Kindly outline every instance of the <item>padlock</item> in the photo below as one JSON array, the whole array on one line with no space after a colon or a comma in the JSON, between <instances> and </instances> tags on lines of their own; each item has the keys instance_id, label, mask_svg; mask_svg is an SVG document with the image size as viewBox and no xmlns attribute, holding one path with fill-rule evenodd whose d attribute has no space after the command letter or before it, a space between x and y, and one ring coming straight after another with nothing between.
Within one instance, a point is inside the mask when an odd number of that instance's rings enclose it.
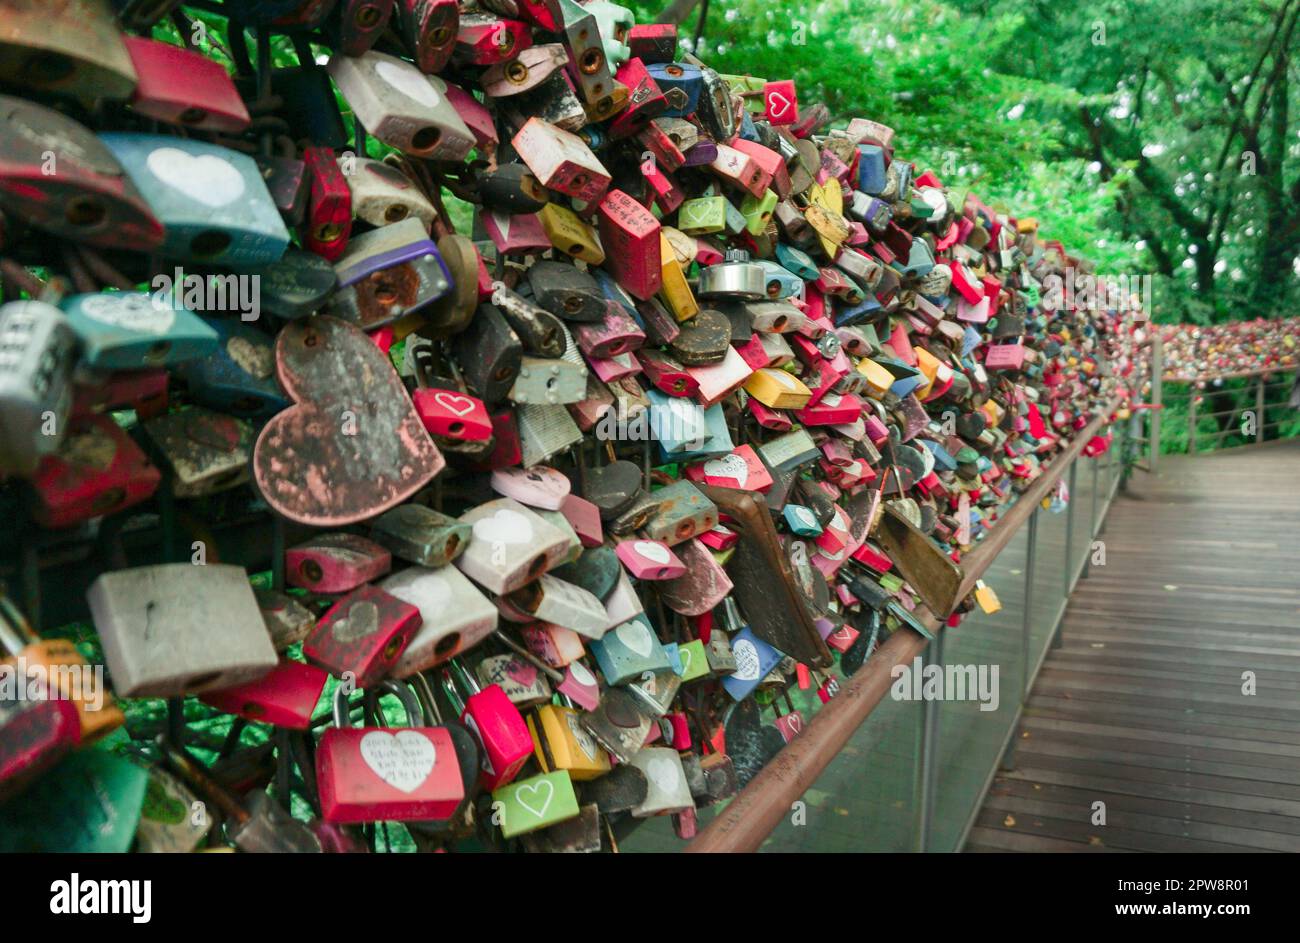
<instances>
[{"instance_id":1,"label":"padlock","mask_svg":"<svg viewBox=\"0 0 1300 943\"><path fill-rule=\"evenodd\" d=\"M410 218L418 219L427 233L432 225L436 214L433 206L412 180L398 168L389 163L362 157L343 157L336 158L351 193L351 208L356 217L378 228Z\"/></svg>"},{"instance_id":2,"label":"padlock","mask_svg":"<svg viewBox=\"0 0 1300 943\"><path fill-rule=\"evenodd\" d=\"M356 687L369 687L392 672L402 654L419 629L423 620L419 609L374 586L362 585L334 604L324 615L304 642L303 657L338 677L351 675Z\"/></svg>"},{"instance_id":3,"label":"padlock","mask_svg":"<svg viewBox=\"0 0 1300 943\"><path fill-rule=\"evenodd\" d=\"M466 794L452 736L445 727L420 727L420 708L409 688L396 682L385 682L383 692L397 694L407 713L408 727L392 732L383 727L353 728L349 725L346 688L339 686L334 694L334 725L324 731L316 750L316 774L322 817L328 823L355 823L381 821L446 820L456 812Z\"/></svg>"},{"instance_id":4,"label":"padlock","mask_svg":"<svg viewBox=\"0 0 1300 943\"><path fill-rule=\"evenodd\" d=\"M478 739L482 748L479 781L485 790L494 790L513 781L526 761L532 756L533 744L526 724L518 709L499 686L492 684L483 687L455 660L440 675L444 691L463 722Z\"/></svg>"},{"instance_id":5,"label":"padlock","mask_svg":"<svg viewBox=\"0 0 1300 943\"><path fill-rule=\"evenodd\" d=\"M81 728L77 709L71 701L58 698L46 698L43 691L36 698L25 700L7 697L0 699L0 803L4 803L40 778L79 743ZM23 691L27 690L27 679L23 678Z\"/></svg>"},{"instance_id":6,"label":"padlock","mask_svg":"<svg viewBox=\"0 0 1300 943\"><path fill-rule=\"evenodd\" d=\"M33 502L30 512L37 523L46 528L62 528L128 508L149 498L159 486L161 475L135 443L110 415L93 415L74 422L56 451L42 458L30 482Z\"/></svg>"},{"instance_id":7,"label":"padlock","mask_svg":"<svg viewBox=\"0 0 1300 943\"><path fill-rule=\"evenodd\" d=\"M616 551L620 560L635 579L642 580L664 580L677 578L685 573L685 565L664 542L655 540L623 540L616 545Z\"/></svg>"},{"instance_id":8,"label":"padlock","mask_svg":"<svg viewBox=\"0 0 1300 943\"><path fill-rule=\"evenodd\" d=\"M303 161L308 197L300 237L304 248L331 262L337 262L349 247L348 242L351 231L353 214L352 195L343 169L339 166L331 148L316 146L306 146L303 151Z\"/></svg>"},{"instance_id":9,"label":"padlock","mask_svg":"<svg viewBox=\"0 0 1300 943\"><path fill-rule=\"evenodd\" d=\"M464 371L470 388L489 406L499 403L506 398L518 375L522 361L523 349L520 340L499 311L492 305L480 305L468 328L454 338L452 346L454 355Z\"/></svg>"},{"instance_id":10,"label":"padlock","mask_svg":"<svg viewBox=\"0 0 1300 943\"><path fill-rule=\"evenodd\" d=\"M200 318L178 302L171 293L119 292L69 295L61 301L60 308L80 343L82 363L98 369L132 369L170 365L205 356L213 352L219 341L217 333Z\"/></svg>"},{"instance_id":11,"label":"padlock","mask_svg":"<svg viewBox=\"0 0 1300 943\"><path fill-rule=\"evenodd\" d=\"M161 248L167 256L207 264L261 265L277 261L289 244L289 235L253 158L230 149L189 139L146 134L108 133L99 137L118 160L166 232Z\"/></svg>"},{"instance_id":12,"label":"padlock","mask_svg":"<svg viewBox=\"0 0 1300 943\"><path fill-rule=\"evenodd\" d=\"M481 685L497 685L516 706L523 708L549 702L552 696L552 690L546 674L519 654L504 654L485 657L478 664L475 669Z\"/></svg>"},{"instance_id":13,"label":"padlock","mask_svg":"<svg viewBox=\"0 0 1300 943\"><path fill-rule=\"evenodd\" d=\"M229 686L265 675L278 661L244 570L233 565L179 563L129 568L100 574L86 593L90 611L103 646L105 659L117 694L124 697L171 697ZM222 632L211 633L209 613L221 612Z\"/></svg>"},{"instance_id":14,"label":"padlock","mask_svg":"<svg viewBox=\"0 0 1300 943\"><path fill-rule=\"evenodd\" d=\"M465 65L488 66L513 58L528 48L532 43L531 33L525 23L516 19L502 19L479 12L468 12L461 15L456 37L455 60Z\"/></svg>"},{"instance_id":15,"label":"padlock","mask_svg":"<svg viewBox=\"0 0 1300 943\"><path fill-rule=\"evenodd\" d=\"M632 757L631 764L645 773L649 788L646 799L630 812L634 817L641 818L668 812L679 812L695 809L695 803L687 784L681 758L676 750L662 747L643 749Z\"/></svg>"},{"instance_id":16,"label":"padlock","mask_svg":"<svg viewBox=\"0 0 1300 943\"><path fill-rule=\"evenodd\" d=\"M268 673L254 680L206 691L200 696L200 700L218 710L250 720L289 729L307 730L329 675L319 667L295 661L283 660Z\"/></svg>"},{"instance_id":17,"label":"padlock","mask_svg":"<svg viewBox=\"0 0 1300 943\"><path fill-rule=\"evenodd\" d=\"M445 83L438 76L426 75L410 62L376 51L369 51L360 56L334 55L326 67L342 94L368 132L380 141L415 157L435 160L462 161L475 145L475 140L465 123L447 100Z\"/></svg>"},{"instance_id":18,"label":"padlock","mask_svg":"<svg viewBox=\"0 0 1300 943\"><path fill-rule=\"evenodd\" d=\"M199 407L193 407L178 412L168 413L146 421L143 425L144 432L161 462L171 474L169 486L175 496L181 498L197 497L235 488L249 480L249 461L252 443L252 429L246 421Z\"/></svg>"},{"instance_id":19,"label":"padlock","mask_svg":"<svg viewBox=\"0 0 1300 943\"><path fill-rule=\"evenodd\" d=\"M454 51L460 19L458 6L455 0L400 0L393 9L398 31L420 70L427 74L438 74L447 66Z\"/></svg>"},{"instance_id":20,"label":"padlock","mask_svg":"<svg viewBox=\"0 0 1300 943\"><path fill-rule=\"evenodd\" d=\"M499 310L523 345L526 353L545 358L558 358L564 355L569 342L565 328L556 316L507 288L499 287L493 291L493 305Z\"/></svg>"},{"instance_id":21,"label":"padlock","mask_svg":"<svg viewBox=\"0 0 1300 943\"><path fill-rule=\"evenodd\" d=\"M125 853L131 846L144 802L148 773L143 766L104 750L81 750L67 757L36 786L0 807L0 853L40 853L61 852L77 854Z\"/></svg>"},{"instance_id":22,"label":"padlock","mask_svg":"<svg viewBox=\"0 0 1300 943\"><path fill-rule=\"evenodd\" d=\"M419 504L403 504L386 512L371 523L371 538L399 558L424 567L441 567L455 559L468 545L471 535L471 528L444 514Z\"/></svg>"},{"instance_id":23,"label":"padlock","mask_svg":"<svg viewBox=\"0 0 1300 943\"><path fill-rule=\"evenodd\" d=\"M27 684L34 666L53 688L46 697L71 702L76 709L79 727L78 742L82 745L91 744L109 734L126 720L109 691L103 689L102 673L95 673L71 641L63 639L42 639L35 633L22 613L8 596L0 594L0 648L8 657L0 659L0 669L10 669L16 681Z\"/></svg>"},{"instance_id":24,"label":"padlock","mask_svg":"<svg viewBox=\"0 0 1300 943\"><path fill-rule=\"evenodd\" d=\"M622 687L610 687L605 689L598 705L591 711L580 716L580 724L607 751L622 764L630 763L632 758L643 746L652 726L652 719L642 711L636 698Z\"/></svg>"},{"instance_id":25,"label":"padlock","mask_svg":"<svg viewBox=\"0 0 1300 943\"><path fill-rule=\"evenodd\" d=\"M511 604L534 618L567 628L585 637L598 638L603 635L608 621L608 615L600 599L587 590L549 574L543 574L536 582L530 583L510 594L508 598Z\"/></svg>"},{"instance_id":26,"label":"padlock","mask_svg":"<svg viewBox=\"0 0 1300 943\"><path fill-rule=\"evenodd\" d=\"M662 645L654 633L648 620L643 614L618 626L590 643L591 652L607 683L613 685L621 684L640 676L643 672L657 673L669 671L670 666Z\"/></svg>"},{"instance_id":27,"label":"padlock","mask_svg":"<svg viewBox=\"0 0 1300 943\"><path fill-rule=\"evenodd\" d=\"M148 779L140 819L135 836L135 851L139 853L191 853L200 845L211 830L213 821L195 795L176 777L161 767L152 767L148 772Z\"/></svg>"},{"instance_id":28,"label":"padlock","mask_svg":"<svg viewBox=\"0 0 1300 943\"><path fill-rule=\"evenodd\" d=\"M500 594L508 593L539 577L558 563L567 552L568 542L564 534L519 503L508 498L501 498L479 506L461 517L461 521L472 526L472 538L465 552L454 561L456 567L490 591Z\"/></svg>"},{"instance_id":29,"label":"padlock","mask_svg":"<svg viewBox=\"0 0 1300 943\"><path fill-rule=\"evenodd\" d=\"M317 592L328 593L346 593L387 574L391 569L391 555L387 549L372 540L349 533L326 533L314 536L307 541L290 548L285 552L285 578L290 584Z\"/></svg>"},{"instance_id":30,"label":"padlock","mask_svg":"<svg viewBox=\"0 0 1300 943\"><path fill-rule=\"evenodd\" d=\"M599 241L595 228L584 221L571 210L556 203L548 203L536 215L551 246L557 250L591 265L601 265L605 260L605 253Z\"/></svg>"},{"instance_id":31,"label":"padlock","mask_svg":"<svg viewBox=\"0 0 1300 943\"><path fill-rule=\"evenodd\" d=\"M602 320L605 314L607 301L595 279L588 273L568 264L543 259L535 262L526 272L535 303L559 317L572 322L593 322Z\"/></svg>"},{"instance_id":32,"label":"padlock","mask_svg":"<svg viewBox=\"0 0 1300 943\"><path fill-rule=\"evenodd\" d=\"M133 110L150 118L196 130L235 133L241 132L249 126L250 116L244 103L225 69L218 63L197 51L143 37L127 35L123 38L138 80L129 102Z\"/></svg>"},{"instance_id":33,"label":"padlock","mask_svg":"<svg viewBox=\"0 0 1300 943\"><path fill-rule=\"evenodd\" d=\"M693 485L686 481L679 481L655 492L653 496L659 501L659 508L646 525L645 532L648 537L662 541L671 547L712 528L718 521L718 508Z\"/></svg>"},{"instance_id":34,"label":"padlock","mask_svg":"<svg viewBox=\"0 0 1300 943\"><path fill-rule=\"evenodd\" d=\"M558 406L563 404L580 402L585 398L587 372L584 365L563 359L526 356L521 357L520 368L508 395L510 400L515 403L542 406Z\"/></svg>"},{"instance_id":35,"label":"padlock","mask_svg":"<svg viewBox=\"0 0 1300 943\"><path fill-rule=\"evenodd\" d=\"M316 620L313 614L292 595L274 590L254 588L254 594L268 632L278 653L302 641L315 626Z\"/></svg>"},{"instance_id":36,"label":"padlock","mask_svg":"<svg viewBox=\"0 0 1300 943\"><path fill-rule=\"evenodd\" d=\"M56 307L39 301L18 301L0 306L0 432L0 473L29 476L34 473L41 458L55 450L63 440L73 403L72 372L77 351L76 334Z\"/></svg>"},{"instance_id":37,"label":"padlock","mask_svg":"<svg viewBox=\"0 0 1300 943\"><path fill-rule=\"evenodd\" d=\"M70 0L53 9L34 3L9 3L3 13L3 37L0 41L0 79L12 86L31 88L42 93L71 96L88 103L96 99L123 100L129 98L136 85L136 74L107 0Z\"/></svg>"},{"instance_id":38,"label":"padlock","mask_svg":"<svg viewBox=\"0 0 1300 943\"><path fill-rule=\"evenodd\" d=\"M556 42L528 47L513 58L492 64L484 72L480 79L485 95L494 98L506 98L536 90L568 62L568 56L563 46Z\"/></svg>"},{"instance_id":39,"label":"padlock","mask_svg":"<svg viewBox=\"0 0 1300 943\"><path fill-rule=\"evenodd\" d=\"M557 770L517 781L493 791L492 796L495 817L504 836L509 839L577 817L580 811L569 773L565 770Z\"/></svg>"},{"instance_id":40,"label":"padlock","mask_svg":"<svg viewBox=\"0 0 1300 943\"><path fill-rule=\"evenodd\" d=\"M578 136L533 116L512 139L513 147L541 184L548 188L589 203L599 203L610 185L610 174L587 146Z\"/></svg>"},{"instance_id":41,"label":"padlock","mask_svg":"<svg viewBox=\"0 0 1300 943\"><path fill-rule=\"evenodd\" d=\"M667 63L675 60L677 52L678 28L676 23L634 24L628 31L627 39L630 55L640 59L647 63Z\"/></svg>"},{"instance_id":42,"label":"padlock","mask_svg":"<svg viewBox=\"0 0 1300 943\"><path fill-rule=\"evenodd\" d=\"M561 26L569 53L568 75L579 89L586 107L593 120L602 121L618 112L626 105L628 94L625 87L615 82L612 73L617 64L608 60L596 18L574 0L558 0L556 7L557 25Z\"/></svg>"},{"instance_id":43,"label":"padlock","mask_svg":"<svg viewBox=\"0 0 1300 943\"><path fill-rule=\"evenodd\" d=\"M366 331L381 327L420 309L448 293L452 289L451 276L440 254L418 219L408 218L353 237L334 265L340 289L331 299L330 312Z\"/></svg>"},{"instance_id":44,"label":"padlock","mask_svg":"<svg viewBox=\"0 0 1300 943\"><path fill-rule=\"evenodd\" d=\"M112 152L87 128L60 113L19 98L0 96L0 122L6 131L0 138L0 205L40 228L76 241L108 247L125 243L147 251L163 242L163 228Z\"/></svg>"},{"instance_id":45,"label":"padlock","mask_svg":"<svg viewBox=\"0 0 1300 943\"><path fill-rule=\"evenodd\" d=\"M230 318L208 319L207 324L217 335L218 346L213 355L186 361L179 371L194 402L213 410L242 418L265 418L289 406L275 379L274 340L263 332L240 320Z\"/></svg>"},{"instance_id":46,"label":"padlock","mask_svg":"<svg viewBox=\"0 0 1300 943\"><path fill-rule=\"evenodd\" d=\"M511 468L494 470L491 477L491 486L495 492L533 508L548 510L559 510L570 493L571 483L561 472L547 466L539 465L529 468Z\"/></svg>"},{"instance_id":47,"label":"padlock","mask_svg":"<svg viewBox=\"0 0 1300 943\"><path fill-rule=\"evenodd\" d=\"M538 763L544 772L566 770L574 781L585 782L607 774L611 768L608 756L591 735L580 723L580 712L570 707L544 704L528 715L527 722L533 742Z\"/></svg>"},{"instance_id":48,"label":"padlock","mask_svg":"<svg viewBox=\"0 0 1300 943\"><path fill-rule=\"evenodd\" d=\"M395 677L406 677L436 665L477 644L496 629L498 618L497 610L454 565L435 568L412 566L388 577L379 584L380 589L419 609L423 622L392 671Z\"/></svg>"}]
</instances>

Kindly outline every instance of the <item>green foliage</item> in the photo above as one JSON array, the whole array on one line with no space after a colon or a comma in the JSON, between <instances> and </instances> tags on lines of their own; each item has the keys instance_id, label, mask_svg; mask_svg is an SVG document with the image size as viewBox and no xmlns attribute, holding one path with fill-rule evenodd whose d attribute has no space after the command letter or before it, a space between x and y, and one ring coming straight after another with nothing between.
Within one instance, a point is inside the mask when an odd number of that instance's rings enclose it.
<instances>
[{"instance_id":1,"label":"green foliage","mask_svg":"<svg viewBox=\"0 0 1300 943\"><path fill-rule=\"evenodd\" d=\"M1300 0L1125 0L1064 4L1038 0L828 0L799 6L775 0L711 3L698 56L721 72L795 79L802 103L825 102L839 124L860 115L894 126L900 153L955 187L970 187L986 201L1041 220L1042 231L1093 261L1104 274L1155 274L1155 320L1208 323L1240 317L1281 316L1296 296L1295 260L1300 254L1300 155L1295 116L1300 114L1289 66L1299 36ZM632 3L641 22L653 20L665 3ZM688 48L700 13L697 6L680 30Z\"/></svg>"}]
</instances>

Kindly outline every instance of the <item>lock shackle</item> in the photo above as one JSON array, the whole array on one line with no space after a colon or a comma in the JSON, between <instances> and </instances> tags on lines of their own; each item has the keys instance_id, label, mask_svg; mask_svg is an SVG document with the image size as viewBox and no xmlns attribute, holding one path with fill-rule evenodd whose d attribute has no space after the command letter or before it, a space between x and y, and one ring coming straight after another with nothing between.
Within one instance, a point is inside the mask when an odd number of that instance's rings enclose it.
<instances>
[{"instance_id":1,"label":"lock shackle","mask_svg":"<svg viewBox=\"0 0 1300 943\"><path fill-rule=\"evenodd\" d=\"M422 725L423 713L418 697L409 686L393 679L386 679L366 689L364 699L365 711L368 718L374 715L378 720L375 726L385 726L383 714L379 707L379 698L385 694L390 694L398 698L402 704L406 714L408 727L418 727Z\"/></svg>"},{"instance_id":2,"label":"lock shackle","mask_svg":"<svg viewBox=\"0 0 1300 943\"><path fill-rule=\"evenodd\" d=\"M739 631L748 625L740 612L734 596L729 595L723 598L722 609L721 628L729 634Z\"/></svg>"},{"instance_id":3,"label":"lock shackle","mask_svg":"<svg viewBox=\"0 0 1300 943\"><path fill-rule=\"evenodd\" d=\"M425 674L417 673L412 675L408 683L413 687L417 699L422 709L426 726L439 726L444 724L441 713L437 705L433 690Z\"/></svg>"},{"instance_id":4,"label":"lock shackle","mask_svg":"<svg viewBox=\"0 0 1300 943\"><path fill-rule=\"evenodd\" d=\"M483 689L479 683L458 659L454 658L449 661L449 666L454 677L458 679L469 691L471 696L481 693Z\"/></svg>"},{"instance_id":5,"label":"lock shackle","mask_svg":"<svg viewBox=\"0 0 1300 943\"><path fill-rule=\"evenodd\" d=\"M466 700L461 694L456 685L455 679L448 668L444 668L439 673L440 684L451 705L458 715L463 714L466 709Z\"/></svg>"},{"instance_id":6,"label":"lock shackle","mask_svg":"<svg viewBox=\"0 0 1300 943\"><path fill-rule=\"evenodd\" d=\"M6 654L16 656L29 645L38 642L39 638L24 615L7 595L0 594L0 655Z\"/></svg>"}]
</instances>

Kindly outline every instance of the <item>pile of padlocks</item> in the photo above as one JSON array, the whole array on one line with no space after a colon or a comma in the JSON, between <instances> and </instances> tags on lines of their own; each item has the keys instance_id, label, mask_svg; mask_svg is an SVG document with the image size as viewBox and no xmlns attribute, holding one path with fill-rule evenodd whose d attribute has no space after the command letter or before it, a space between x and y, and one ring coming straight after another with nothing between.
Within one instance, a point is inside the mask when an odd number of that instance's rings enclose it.
<instances>
[{"instance_id":1,"label":"pile of padlocks","mask_svg":"<svg viewBox=\"0 0 1300 943\"><path fill-rule=\"evenodd\" d=\"M85 664L71 641L38 639L55 604L89 613L118 699L170 699L166 722L127 725L112 698L0 699L0 847L60 850L357 850L377 842L375 823L401 823L416 846L609 851L628 822L668 814L684 839L696 832L698 811L729 798L804 727L807 705L824 703L892 631L957 625L976 600L955 598L960 560L1055 452L1102 409L1130 369L1128 314L1046 309L1037 287L1073 261L1030 220L1000 213L896 153L892 129L862 118L832 129L824 106L799 101L793 82L720 74L683 50L673 25L636 25L628 10L602 0L228 0L194 5L229 20L217 42L234 66L161 38L202 36L186 7L159 0L0 2L0 365L0 469L5 539L0 637L13 665L40 666L66 695ZM454 232L446 193L473 205L473 233ZM223 744L204 741L198 720L237 716ZM94 571L88 586L60 575L77 560Z\"/></svg>"},{"instance_id":2,"label":"pile of padlocks","mask_svg":"<svg viewBox=\"0 0 1300 943\"><path fill-rule=\"evenodd\" d=\"M1295 371L1300 364L1300 318L1260 319L1209 326L1182 324L1161 326L1166 379L1205 382L1224 375L1278 371Z\"/></svg>"}]
</instances>

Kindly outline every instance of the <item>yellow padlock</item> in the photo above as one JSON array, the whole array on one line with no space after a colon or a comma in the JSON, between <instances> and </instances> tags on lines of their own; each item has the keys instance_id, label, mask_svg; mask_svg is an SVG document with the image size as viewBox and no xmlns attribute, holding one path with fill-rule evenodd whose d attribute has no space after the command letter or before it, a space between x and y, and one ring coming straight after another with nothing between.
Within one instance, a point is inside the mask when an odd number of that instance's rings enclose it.
<instances>
[{"instance_id":1,"label":"yellow padlock","mask_svg":"<svg viewBox=\"0 0 1300 943\"><path fill-rule=\"evenodd\" d=\"M781 369L766 367L755 371L744 383L745 390L762 404L773 409L801 409L810 401L812 394L811 390L795 376Z\"/></svg>"},{"instance_id":2,"label":"yellow padlock","mask_svg":"<svg viewBox=\"0 0 1300 943\"><path fill-rule=\"evenodd\" d=\"M987 585L982 579L976 582L975 600L985 614L992 614L998 612L1002 607L997 595L991 586Z\"/></svg>"},{"instance_id":3,"label":"yellow padlock","mask_svg":"<svg viewBox=\"0 0 1300 943\"><path fill-rule=\"evenodd\" d=\"M586 223L568 208L552 202L546 204L538 214L546 235L554 248L561 252L594 265L601 265L606 257L594 228Z\"/></svg>"},{"instance_id":4,"label":"yellow padlock","mask_svg":"<svg viewBox=\"0 0 1300 943\"><path fill-rule=\"evenodd\" d=\"M857 365L856 370L866 378L867 384L864 391L873 399L882 399L894 383L894 377L885 367L868 358L862 358Z\"/></svg>"},{"instance_id":5,"label":"yellow padlock","mask_svg":"<svg viewBox=\"0 0 1300 943\"><path fill-rule=\"evenodd\" d=\"M535 755L543 772L547 773L557 770L567 770L572 780L581 781L595 779L611 769L608 755L578 722L579 712L569 707L544 704L526 718L528 728L534 744Z\"/></svg>"},{"instance_id":6,"label":"yellow padlock","mask_svg":"<svg viewBox=\"0 0 1300 943\"><path fill-rule=\"evenodd\" d=\"M678 261L673 246L660 229L662 286L659 297L679 322L684 322L696 316L700 310L694 295L686 279L683 267Z\"/></svg>"}]
</instances>

